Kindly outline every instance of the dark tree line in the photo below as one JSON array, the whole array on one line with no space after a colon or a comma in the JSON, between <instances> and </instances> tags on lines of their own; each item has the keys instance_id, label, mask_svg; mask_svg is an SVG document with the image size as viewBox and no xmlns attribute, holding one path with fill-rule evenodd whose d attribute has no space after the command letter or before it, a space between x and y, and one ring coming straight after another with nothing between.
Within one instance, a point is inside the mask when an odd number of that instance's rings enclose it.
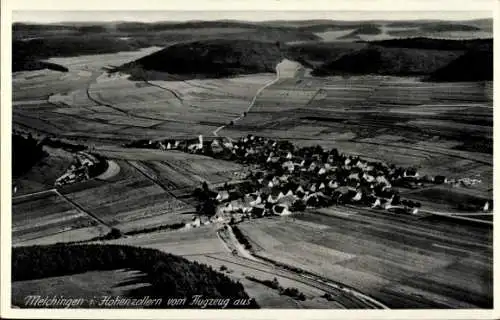
<instances>
[{"instance_id":1,"label":"dark tree line","mask_svg":"<svg viewBox=\"0 0 500 320\"><path fill-rule=\"evenodd\" d=\"M12 135L12 174L14 178L18 177L24 174L40 160L48 155L43 149L41 144L38 144L37 140L33 139L30 134L26 139L22 136L18 135Z\"/></svg>"},{"instance_id":2,"label":"dark tree line","mask_svg":"<svg viewBox=\"0 0 500 320\"><path fill-rule=\"evenodd\" d=\"M99 270L111 270L128 268L146 273L145 280L153 286L143 289L137 289L128 293L130 297L149 295L161 298L165 301L169 298L190 298L194 295L201 295L212 298L250 299L240 282L233 281L225 275L216 271L207 265L191 262L181 257L159 251L159 250L120 245L83 244L75 245L55 244L57 245L20 247L13 248L12 255L12 281L28 280L67 275ZM253 301L252 305L247 307L257 308L257 304ZM147 293L140 291L147 289ZM169 307L163 305L159 308Z\"/></svg>"}]
</instances>

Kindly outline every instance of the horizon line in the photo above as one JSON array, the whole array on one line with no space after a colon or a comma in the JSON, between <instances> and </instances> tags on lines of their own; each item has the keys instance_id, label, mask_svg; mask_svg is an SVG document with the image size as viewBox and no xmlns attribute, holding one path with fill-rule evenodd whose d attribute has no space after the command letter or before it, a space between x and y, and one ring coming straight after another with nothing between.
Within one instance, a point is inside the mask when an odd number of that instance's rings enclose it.
<instances>
[{"instance_id":1,"label":"horizon line","mask_svg":"<svg viewBox=\"0 0 500 320\"><path fill-rule=\"evenodd\" d=\"M12 23L60 24L65 23L114 23L125 22L148 23L159 23L163 22L174 23L219 21L234 22L264 22L319 21L346 22L361 21L460 21L493 20L493 12L481 10L473 11L461 11L457 10L439 11L422 10L418 11L354 11L350 10L338 11L277 11L273 10L261 11L256 16L255 12L230 10L224 11L191 11L169 10L156 11L144 10L127 11L91 10L87 11L63 10L45 10L29 11L23 10L21 11L13 11ZM178 15L171 18L157 16L161 14ZM117 17L121 13L124 17ZM232 13L232 17L227 15Z\"/></svg>"}]
</instances>

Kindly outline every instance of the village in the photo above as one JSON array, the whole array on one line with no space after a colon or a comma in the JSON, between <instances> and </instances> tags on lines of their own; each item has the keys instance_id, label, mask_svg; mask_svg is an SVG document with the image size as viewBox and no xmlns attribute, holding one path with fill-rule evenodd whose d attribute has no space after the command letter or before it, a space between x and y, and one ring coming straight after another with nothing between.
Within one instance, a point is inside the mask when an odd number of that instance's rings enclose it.
<instances>
[{"instance_id":1,"label":"village","mask_svg":"<svg viewBox=\"0 0 500 320\"><path fill-rule=\"evenodd\" d=\"M67 171L55 181L55 186L58 187L65 185L83 181L90 179L94 175L93 173L98 169L98 165L102 163L99 159L92 155L88 153L80 151L75 155L75 159L73 164L71 164Z\"/></svg>"},{"instance_id":2,"label":"village","mask_svg":"<svg viewBox=\"0 0 500 320\"><path fill-rule=\"evenodd\" d=\"M163 150L176 150L194 153L255 166L256 170L251 170L244 180L235 184L227 183L213 190L205 183L193 193L200 200L199 211L212 221L236 223L245 219L274 215L283 216L313 208L328 207L334 205L354 205L389 211L396 213L417 215L421 206L419 202L401 199L398 188L412 189L419 188L432 184L448 183L445 176L421 177L415 168L404 168L379 162L366 161L357 156L341 154L337 149L325 150L320 146L297 148L288 141L271 139L250 135L234 140L227 138L214 138L210 141L204 141L201 134L198 139L137 142L132 146L138 147L157 148ZM198 220L195 224L204 223Z\"/></svg>"}]
</instances>

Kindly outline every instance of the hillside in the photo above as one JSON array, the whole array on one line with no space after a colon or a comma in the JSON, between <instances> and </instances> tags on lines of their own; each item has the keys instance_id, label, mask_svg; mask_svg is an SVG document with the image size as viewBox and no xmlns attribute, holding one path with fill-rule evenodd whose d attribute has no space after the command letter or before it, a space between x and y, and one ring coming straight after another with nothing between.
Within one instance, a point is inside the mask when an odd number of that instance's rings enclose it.
<instances>
[{"instance_id":1,"label":"hillside","mask_svg":"<svg viewBox=\"0 0 500 320\"><path fill-rule=\"evenodd\" d=\"M359 36L362 35L378 35L381 33L381 29L376 25L370 24L366 24L347 34L338 38L339 39L347 39L360 40Z\"/></svg>"},{"instance_id":2,"label":"hillside","mask_svg":"<svg viewBox=\"0 0 500 320\"><path fill-rule=\"evenodd\" d=\"M434 23L430 24L427 24L420 27L421 30L427 32L438 32L459 31L477 31L481 30L481 28L471 25L452 23Z\"/></svg>"},{"instance_id":3,"label":"hillside","mask_svg":"<svg viewBox=\"0 0 500 320\"><path fill-rule=\"evenodd\" d=\"M29 136L26 138L20 135L12 134L12 174L13 178L17 178L26 172L38 162L38 161L47 156L47 153L43 151L42 146L38 144L38 141Z\"/></svg>"},{"instance_id":4,"label":"hillside","mask_svg":"<svg viewBox=\"0 0 500 320\"><path fill-rule=\"evenodd\" d=\"M493 54L492 50L482 49L475 49L467 52L449 64L433 72L429 78L432 81L493 81Z\"/></svg>"},{"instance_id":5,"label":"hillside","mask_svg":"<svg viewBox=\"0 0 500 320\"><path fill-rule=\"evenodd\" d=\"M435 39L423 37L417 37L415 38L407 38L395 39L372 41L368 43L383 47L394 48L405 48L439 50L467 50L478 47L493 48L493 39L458 40L444 39Z\"/></svg>"},{"instance_id":6,"label":"hillside","mask_svg":"<svg viewBox=\"0 0 500 320\"><path fill-rule=\"evenodd\" d=\"M386 48L372 45L364 49L346 54L337 59L327 63L315 69L312 74L320 76L339 74L370 74L393 75L423 75L428 74L446 65L458 57L462 53L459 51L448 51L417 49L393 48Z\"/></svg>"},{"instance_id":7,"label":"hillside","mask_svg":"<svg viewBox=\"0 0 500 320\"><path fill-rule=\"evenodd\" d=\"M212 298L249 299L241 284L233 281L226 276L205 265L189 261L181 257L156 250L129 246L88 244L76 245L57 244L48 246L15 247L12 251L12 282L83 273L89 271L124 269L133 269L145 273L145 280L152 285L144 289L133 290L126 295L130 297L142 297L146 295L163 298L163 302L167 302L168 297L191 297L195 295L201 295ZM164 303L160 308L172 307ZM229 305L229 309L238 307ZM250 307L257 307L255 303ZM38 293L43 296L44 292Z\"/></svg>"},{"instance_id":8,"label":"hillside","mask_svg":"<svg viewBox=\"0 0 500 320\"><path fill-rule=\"evenodd\" d=\"M263 42L247 40L235 40L216 39L212 40L196 41L175 44L145 57L121 66L117 70L124 72L138 68L146 70L153 70L178 75L195 75L199 77L221 77L242 74L261 73L270 72L274 73L276 64L282 59L282 56L279 43L269 42Z\"/></svg>"},{"instance_id":9,"label":"hillside","mask_svg":"<svg viewBox=\"0 0 500 320\"><path fill-rule=\"evenodd\" d=\"M286 48L286 54L289 59L301 62L304 66L313 68L315 66L319 66L326 62L335 60L346 54L360 50L368 46L368 43L356 42L347 42L318 42L289 45Z\"/></svg>"}]
</instances>

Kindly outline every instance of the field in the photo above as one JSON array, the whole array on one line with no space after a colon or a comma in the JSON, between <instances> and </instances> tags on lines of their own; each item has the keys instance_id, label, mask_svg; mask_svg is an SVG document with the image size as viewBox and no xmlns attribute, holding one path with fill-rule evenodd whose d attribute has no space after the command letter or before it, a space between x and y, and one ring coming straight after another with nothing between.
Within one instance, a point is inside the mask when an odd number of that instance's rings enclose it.
<instances>
[{"instance_id":1,"label":"field","mask_svg":"<svg viewBox=\"0 0 500 320\"><path fill-rule=\"evenodd\" d=\"M153 225L170 224L189 220L190 216L182 214L194 210L191 206L175 198L154 182L143 175L133 166L125 161L115 161L120 168L120 172L116 175L103 181L95 180L64 188L61 191L67 198L85 210L103 221L110 226L116 227L125 232Z\"/></svg>"},{"instance_id":2,"label":"field","mask_svg":"<svg viewBox=\"0 0 500 320\"><path fill-rule=\"evenodd\" d=\"M89 181L53 189L53 181L66 170L72 155L59 149L47 149L50 156L14 182L19 190L12 203L13 246L87 240L106 235L112 228L137 233L114 240L94 240L100 243L116 243L157 249L210 265L217 270L224 266L229 276L240 281L262 308L342 308L342 301L327 301L320 286L306 278L244 255L233 255L231 246L217 232L218 225L140 233L145 229L191 222L197 213L193 191L205 181L212 187L228 181L237 181L237 175L249 169L239 164L181 152L122 147L124 143L142 139L193 139L200 135L238 138L250 134L288 140L300 147L318 145L345 153L402 167L415 167L421 176L445 175L448 179L479 179L476 185L444 185L412 190L401 189L402 197L422 202L422 213L433 213L438 216L403 216L386 212L348 207L330 207L282 218L275 217L246 221L238 225L258 256L303 269L354 288L379 300L393 308L486 308L492 306L492 231L489 227L457 222L438 215L445 213L490 221L494 217L477 209L493 198L493 85L491 81L426 83L422 78L372 75L314 77L312 71L298 62L285 59L278 40L263 45L263 57L250 47L241 56L250 56L256 70L272 72L272 59L282 56L284 60L276 66L277 73L260 73L219 78L207 78L211 67L197 74L181 73L185 77L137 68L128 74L106 72L162 49L153 47L135 51L47 59L70 70L65 73L46 70L14 73L13 78L13 128L91 146L93 151L109 161L108 171ZM420 26L381 25L376 28L317 28L310 42L297 44L297 59L309 67L364 49L368 44L351 42L357 40L382 40L422 32ZM16 303L22 306L21 294L30 294L45 286L57 294L124 294L136 275L131 271L115 270L48 279L13 283ZM432 66L454 59L460 50L433 50L432 61L425 60L425 48L417 53L411 52L396 63L414 62L412 54ZM283 286L297 288L307 296L306 302L280 295L276 290L251 280L247 276L263 280L277 279ZM217 28L196 29L197 38L207 38L214 34L247 34L250 28ZM464 38L484 31L428 31L424 33L433 37ZM193 28L161 33L165 37L190 38ZM225 66L242 62L227 61L230 54L222 54L218 63ZM284 29L267 33L264 38L286 33ZM401 50L381 46L377 50L383 53ZM172 66L175 62L158 59L163 65ZM176 58L183 62L182 50ZM293 57L291 46L287 58Z\"/></svg>"},{"instance_id":3,"label":"field","mask_svg":"<svg viewBox=\"0 0 500 320\"><path fill-rule=\"evenodd\" d=\"M476 230L469 226L451 226L444 223L437 225L425 220L418 220L409 216L395 216L385 213L332 208L331 213L307 213L287 218L265 219L255 220L241 224L240 228L253 244L259 244L253 247L259 255L304 269L351 286L378 299L393 308L411 307L424 308L463 307L467 308L491 306L492 296L492 235L491 230Z\"/></svg>"},{"instance_id":4,"label":"field","mask_svg":"<svg viewBox=\"0 0 500 320\"><path fill-rule=\"evenodd\" d=\"M103 235L110 230L106 227L99 223L70 203L65 198L55 191L48 191L37 194L25 196L14 197L12 207L12 241L14 245L45 244L57 242L80 241Z\"/></svg>"},{"instance_id":5,"label":"field","mask_svg":"<svg viewBox=\"0 0 500 320\"><path fill-rule=\"evenodd\" d=\"M426 83L414 78L403 78L375 76L312 78L307 76L294 80L282 80L263 90L250 112L234 126L223 130L224 134L236 137L249 133L280 139L289 139L300 146L321 145L328 148L334 147L347 154L358 154L373 160L418 168L420 175L442 175L455 179L481 177L482 183L470 187L471 192L478 193L484 198L491 198L492 176L492 155L493 113L490 83Z\"/></svg>"},{"instance_id":6,"label":"field","mask_svg":"<svg viewBox=\"0 0 500 320\"><path fill-rule=\"evenodd\" d=\"M100 271L94 271L64 276L44 278L35 280L17 281L12 283L12 304L18 307L26 307L28 301L25 300L27 296L38 295L42 292L49 298L54 296L76 299L84 298L85 302L81 307L89 307L88 302L92 297L96 298L96 303L100 303L100 298L106 296L125 296L130 290L139 289L143 290L150 285L142 279L143 273L134 270L130 270L118 269L120 270Z\"/></svg>"},{"instance_id":7,"label":"field","mask_svg":"<svg viewBox=\"0 0 500 320\"><path fill-rule=\"evenodd\" d=\"M132 52L50 59L51 62L58 63L68 67L70 71L66 73L51 71L20 72L13 75L14 98L13 123L21 128L76 139L104 141L125 141L138 138L156 138L160 136L180 136L198 134L210 135L216 128L227 123L245 111L258 89L276 76L269 74L252 75L223 79L190 80L146 81L142 79L133 82L117 74L109 75L103 74L102 68L111 65L118 65L155 51L159 48L149 48L140 51ZM155 78L152 74L146 78Z\"/></svg>"},{"instance_id":8,"label":"field","mask_svg":"<svg viewBox=\"0 0 500 320\"><path fill-rule=\"evenodd\" d=\"M227 275L241 282L249 295L255 298L261 307L293 308L298 307L341 308L342 306L333 301L328 301L320 297L322 295L322 291L285 276L281 276L274 271L272 267L232 255L226 246L218 237L216 231L216 226L210 225L192 229L167 232L159 232L142 235L137 237L108 241L108 243L123 244L152 248L182 256L190 260L207 264L216 270L220 270L221 265L227 267ZM298 301L285 296L279 295L277 291L247 279L246 276L251 276L263 280L272 280L275 276L283 287L296 287L308 297L307 301Z\"/></svg>"},{"instance_id":9,"label":"field","mask_svg":"<svg viewBox=\"0 0 500 320\"><path fill-rule=\"evenodd\" d=\"M74 160L73 154L61 149L44 146L44 151L48 153L48 156L43 158L25 174L13 180L13 184L17 187L17 192L12 196L17 196L29 193L36 192L48 189L52 189L57 178L59 178L68 168Z\"/></svg>"}]
</instances>

